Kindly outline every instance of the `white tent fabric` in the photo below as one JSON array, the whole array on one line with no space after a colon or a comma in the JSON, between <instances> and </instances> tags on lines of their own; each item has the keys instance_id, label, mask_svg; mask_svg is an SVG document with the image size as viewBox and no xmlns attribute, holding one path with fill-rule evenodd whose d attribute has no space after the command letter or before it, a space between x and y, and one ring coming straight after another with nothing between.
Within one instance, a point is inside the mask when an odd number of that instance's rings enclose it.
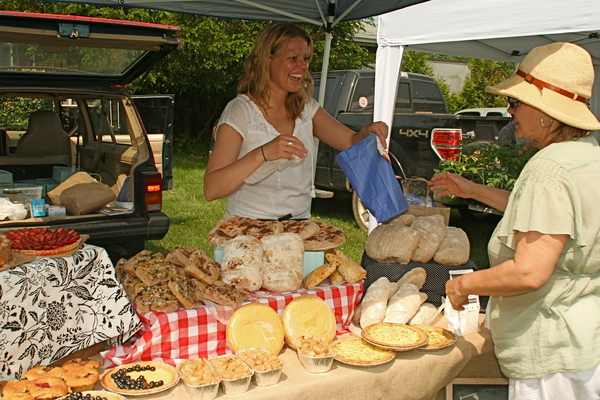
<instances>
[{"instance_id":1,"label":"white tent fabric","mask_svg":"<svg viewBox=\"0 0 600 400\"><path fill-rule=\"evenodd\" d=\"M503 61L520 62L533 47L559 41L572 42L584 47L592 56L596 71L596 78L591 106L593 112L600 117L600 0L485 0L432 0L428 2L379 16L378 32L377 70L382 69L376 76L375 105L375 117L391 124L394 105L392 90L396 89L403 51L408 50Z\"/></svg>"}]
</instances>

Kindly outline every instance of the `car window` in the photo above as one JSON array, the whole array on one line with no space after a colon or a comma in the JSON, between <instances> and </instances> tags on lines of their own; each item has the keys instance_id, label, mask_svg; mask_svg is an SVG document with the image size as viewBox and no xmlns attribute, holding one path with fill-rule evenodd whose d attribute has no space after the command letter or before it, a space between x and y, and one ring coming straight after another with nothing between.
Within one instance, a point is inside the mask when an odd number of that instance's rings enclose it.
<instances>
[{"instance_id":1,"label":"car window","mask_svg":"<svg viewBox=\"0 0 600 400\"><path fill-rule=\"evenodd\" d=\"M132 144L129 135L129 127L127 123L126 115L122 103L116 99L87 99L86 102L92 125L93 132L95 137L102 136L102 142L115 143L115 142Z\"/></svg>"}]
</instances>

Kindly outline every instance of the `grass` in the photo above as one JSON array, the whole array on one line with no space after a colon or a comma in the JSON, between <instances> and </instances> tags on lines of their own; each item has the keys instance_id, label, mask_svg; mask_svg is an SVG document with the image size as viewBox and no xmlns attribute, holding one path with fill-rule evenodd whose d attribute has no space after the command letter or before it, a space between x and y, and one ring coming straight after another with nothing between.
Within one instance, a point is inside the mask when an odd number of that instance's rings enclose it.
<instances>
[{"instance_id":1,"label":"grass","mask_svg":"<svg viewBox=\"0 0 600 400\"><path fill-rule=\"evenodd\" d=\"M175 246L193 246L201 248L211 256L213 247L206 238L207 234L224 215L226 204L224 199L208 203L203 197L203 179L208 156L177 154L174 158L174 190L163 194L163 211L172 218L169 233L161 240L147 242L146 249L166 254ZM353 260L360 263L368 234L358 228L353 217L351 205L351 195L347 193L336 193L333 199L314 199L312 206L313 218L341 228L348 237L346 242L339 249ZM481 269L489 267L487 252L487 243L499 218L491 215L483 220L463 219L457 211L453 209L449 224L462 228L469 237L471 248L471 259Z\"/></svg>"}]
</instances>

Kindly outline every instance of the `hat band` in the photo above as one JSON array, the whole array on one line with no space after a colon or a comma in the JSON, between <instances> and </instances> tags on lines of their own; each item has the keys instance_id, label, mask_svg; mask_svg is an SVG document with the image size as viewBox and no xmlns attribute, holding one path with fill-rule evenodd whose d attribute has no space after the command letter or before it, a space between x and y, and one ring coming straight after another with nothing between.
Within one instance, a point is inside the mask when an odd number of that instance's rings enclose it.
<instances>
[{"instance_id":1,"label":"hat band","mask_svg":"<svg viewBox=\"0 0 600 400\"><path fill-rule=\"evenodd\" d=\"M525 81L531 84L533 84L540 89L546 88L556 92L573 100L581 102L585 104L587 99L581 96L563 89L559 88L541 80L533 77L532 75L526 73L519 69L517 69L516 74L524 78Z\"/></svg>"}]
</instances>

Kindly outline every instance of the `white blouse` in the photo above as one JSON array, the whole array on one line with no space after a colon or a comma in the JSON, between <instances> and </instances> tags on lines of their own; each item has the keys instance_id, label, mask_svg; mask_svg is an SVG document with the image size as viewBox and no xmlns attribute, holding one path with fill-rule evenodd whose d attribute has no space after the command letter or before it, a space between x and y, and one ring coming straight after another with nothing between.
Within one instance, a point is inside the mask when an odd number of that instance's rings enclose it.
<instances>
[{"instance_id":1,"label":"white blouse","mask_svg":"<svg viewBox=\"0 0 600 400\"><path fill-rule=\"evenodd\" d=\"M312 119L320 106L317 101L311 98L307 104L300 118L296 119L293 135L301 141L309 152L304 159L298 159L291 162L282 162L278 160L267 162L254 174L239 189L227 197L227 208L226 215L237 215L259 219L276 220L289 214L294 219L310 219L311 200L314 195L314 170L317 148L314 141ZM248 96L241 94L228 103L221 116L218 125L227 124L240 134L243 140L238 159L260 146L272 140L280 134L264 117L260 109ZM256 179L256 173L262 175Z\"/></svg>"}]
</instances>

